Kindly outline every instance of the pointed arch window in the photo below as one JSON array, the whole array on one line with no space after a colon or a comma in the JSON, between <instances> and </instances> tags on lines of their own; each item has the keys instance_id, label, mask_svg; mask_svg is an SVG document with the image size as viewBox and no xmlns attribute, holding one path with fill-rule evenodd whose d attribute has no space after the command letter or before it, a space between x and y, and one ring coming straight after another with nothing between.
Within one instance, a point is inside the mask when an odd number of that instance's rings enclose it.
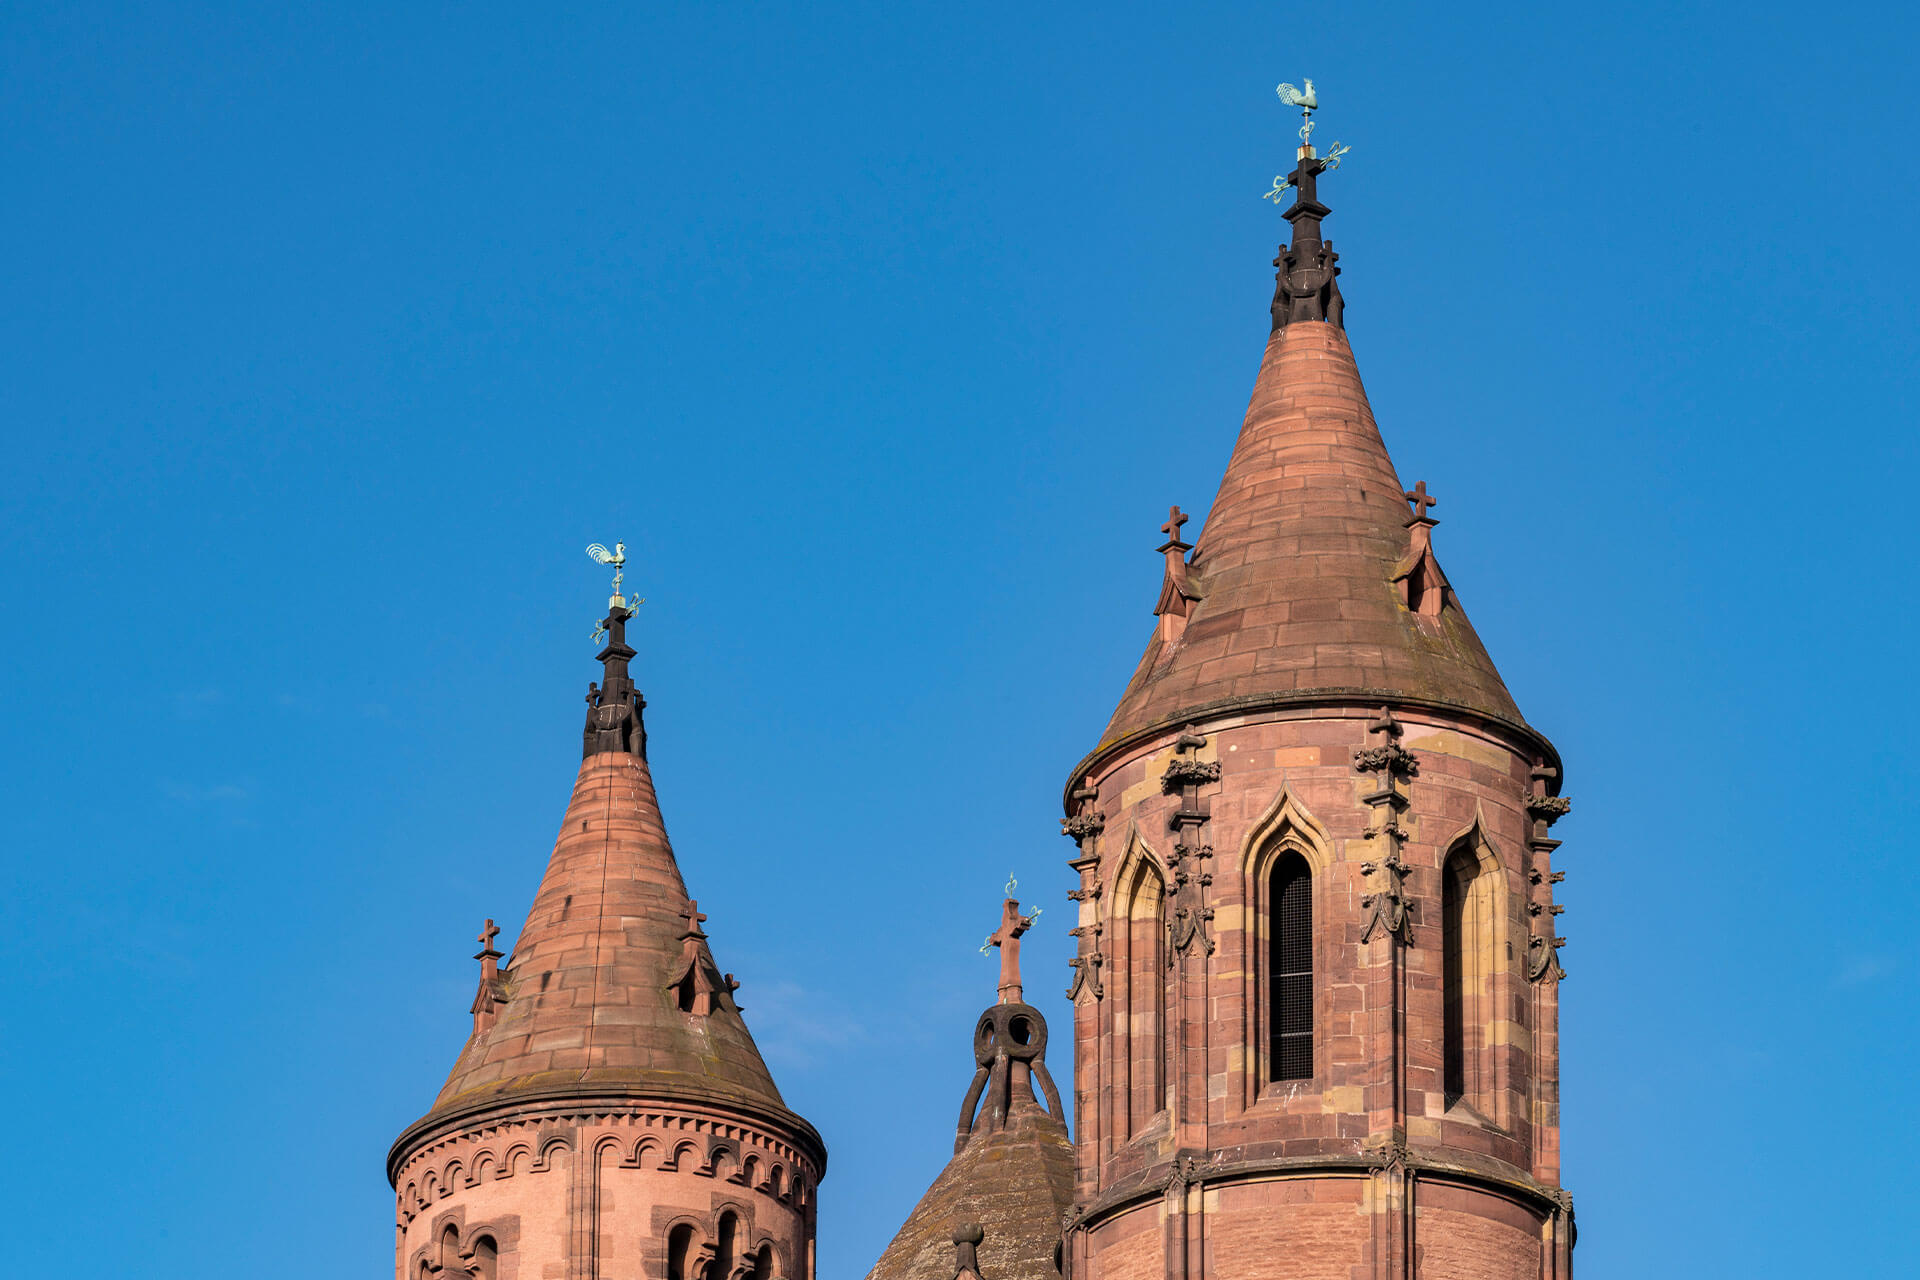
<instances>
[{"instance_id":1,"label":"pointed arch window","mask_svg":"<svg viewBox=\"0 0 1920 1280\"><path fill-rule=\"evenodd\" d=\"M1126 898L1126 952L1124 959L1125 998L1121 1007L1125 1012L1125 1132L1128 1137L1140 1134L1165 1106L1166 953L1165 882L1155 864L1142 856L1128 881Z\"/></svg>"},{"instance_id":2,"label":"pointed arch window","mask_svg":"<svg viewBox=\"0 0 1920 1280\"><path fill-rule=\"evenodd\" d=\"M1451 849L1443 868L1442 891L1443 1085L1447 1106L1464 1101L1489 1119L1498 1119L1492 1064L1497 985L1504 968L1500 932L1502 903L1499 868L1490 851L1476 841L1465 841Z\"/></svg>"},{"instance_id":3,"label":"pointed arch window","mask_svg":"<svg viewBox=\"0 0 1920 1280\"><path fill-rule=\"evenodd\" d=\"M1278 1081L1311 1079L1314 1073L1313 980L1313 918L1311 870L1304 856L1289 850L1276 859L1271 872L1268 897L1270 915L1268 976L1271 1080Z\"/></svg>"}]
</instances>

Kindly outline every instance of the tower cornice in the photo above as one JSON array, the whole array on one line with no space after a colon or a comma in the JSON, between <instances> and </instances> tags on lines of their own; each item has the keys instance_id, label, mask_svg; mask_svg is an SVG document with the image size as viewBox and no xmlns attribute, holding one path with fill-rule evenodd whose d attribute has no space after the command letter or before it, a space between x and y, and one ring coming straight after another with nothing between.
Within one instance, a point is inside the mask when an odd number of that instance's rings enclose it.
<instances>
[{"instance_id":1,"label":"tower cornice","mask_svg":"<svg viewBox=\"0 0 1920 1280\"><path fill-rule=\"evenodd\" d=\"M1456 702L1414 696L1387 690L1349 689L1310 689L1223 698L1155 721L1100 744L1073 767L1063 790L1064 812L1075 813L1074 793L1089 776L1102 777L1114 764L1137 755L1147 745L1191 725L1208 730L1224 727L1222 722L1261 719L1329 718L1371 720L1383 705L1399 712L1443 718L1488 732L1524 756L1539 756L1557 771L1561 766L1560 756L1550 740L1528 724Z\"/></svg>"},{"instance_id":2,"label":"tower cornice","mask_svg":"<svg viewBox=\"0 0 1920 1280\"><path fill-rule=\"evenodd\" d=\"M430 1113L405 1129L391 1146L386 1166L390 1184L397 1186L398 1174L411 1157L434 1143L467 1130L503 1122L517 1122L606 1110L630 1113L647 1110L704 1114L722 1122L757 1121L801 1151L814 1163L816 1180L825 1174L827 1156L823 1138L809 1122L788 1108L744 1102L736 1096L690 1084L672 1089L597 1081L589 1083L571 1082L516 1090L511 1094L491 1096Z\"/></svg>"}]
</instances>

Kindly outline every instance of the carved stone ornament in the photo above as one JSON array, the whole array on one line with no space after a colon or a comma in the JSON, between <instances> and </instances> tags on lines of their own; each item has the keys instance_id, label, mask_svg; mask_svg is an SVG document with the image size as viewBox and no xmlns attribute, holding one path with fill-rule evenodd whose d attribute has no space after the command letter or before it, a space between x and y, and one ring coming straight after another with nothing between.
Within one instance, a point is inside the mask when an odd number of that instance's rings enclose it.
<instances>
[{"instance_id":1,"label":"carved stone ornament","mask_svg":"<svg viewBox=\"0 0 1920 1280\"><path fill-rule=\"evenodd\" d=\"M1550 977L1556 981L1564 979L1566 974L1559 961L1558 950L1565 942L1565 938L1534 935L1529 938L1526 964L1528 980L1538 982Z\"/></svg>"},{"instance_id":2,"label":"carved stone ornament","mask_svg":"<svg viewBox=\"0 0 1920 1280\"><path fill-rule=\"evenodd\" d=\"M1368 942L1382 932L1404 943L1410 943L1410 906L1406 898L1404 879L1408 869L1395 851L1378 862L1362 863L1362 872L1371 877L1377 874L1383 876L1379 889L1361 896L1361 907L1370 913L1361 941Z\"/></svg>"},{"instance_id":3,"label":"carved stone ornament","mask_svg":"<svg viewBox=\"0 0 1920 1280\"><path fill-rule=\"evenodd\" d=\"M1175 756L1168 764L1162 778L1164 789L1171 790L1188 785L1203 785L1218 782L1221 776L1221 765L1216 761L1204 761L1184 756Z\"/></svg>"},{"instance_id":4,"label":"carved stone ornament","mask_svg":"<svg viewBox=\"0 0 1920 1280\"><path fill-rule=\"evenodd\" d=\"M1214 908L1184 904L1174 908L1168 927L1171 950L1174 955L1184 955L1198 946L1207 957L1213 955L1216 945L1204 926L1214 918ZM1173 962L1170 954L1169 965Z\"/></svg>"},{"instance_id":5,"label":"carved stone ornament","mask_svg":"<svg viewBox=\"0 0 1920 1280\"><path fill-rule=\"evenodd\" d=\"M1527 799L1526 806L1528 813L1538 819L1544 821L1550 825L1569 812L1571 807L1570 798L1560 796L1530 795Z\"/></svg>"},{"instance_id":6,"label":"carved stone ornament","mask_svg":"<svg viewBox=\"0 0 1920 1280\"><path fill-rule=\"evenodd\" d=\"M1093 811L1062 819L1061 824L1063 834L1078 841L1082 841L1100 834L1104 831L1104 816L1097 811Z\"/></svg>"},{"instance_id":7,"label":"carved stone ornament","mask_svg":"<svg viewBox=\"0 0 1920 1280\"><path fill-rule=\"evenodd\" d=\"M1412 753L1395 743L1385 746L1359 749L1354 752L1353 758L1356 770L1362 772L1378 772L1389 770L1396 776L1411 778L1418 775L1418 760Z\"/></svg>"},{"instance_id":8,"label":"carved stone ornament","mask_svg":"<svg viewBox=\"0 0 1920 1280\"><path fill-rule=\"evenodd\" d=\"M1103 954L1096 950L1083 957L1069 958L1068 963L1073 970L1072 980L1066 991L1066 999L1074 1003L1083 991L1089 992L1096 1001L1104 998L1104 991L1100 976L1104 960Z\"/></svg>"}]
</instances>

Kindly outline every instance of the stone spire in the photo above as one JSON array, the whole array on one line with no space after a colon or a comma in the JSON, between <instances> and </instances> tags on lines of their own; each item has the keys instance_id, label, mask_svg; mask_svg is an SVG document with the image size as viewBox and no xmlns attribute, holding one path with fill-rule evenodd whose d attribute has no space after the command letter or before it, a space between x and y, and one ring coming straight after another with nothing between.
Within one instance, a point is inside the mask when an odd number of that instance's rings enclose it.
<instances>
[{"instance_id":1,"label":"stone spire","mask_svg":"<svg viewBox=\"0 0 1920 1280\"><path fill-rule=\"evenodd\" d=\"M1170 534L1155 633L1101 740L1102 750L1129 736L1236 707L1355 695L1368 705L1411 699L1451 704L1520 725L1523 719L1437 565L1424 487L1407 494L1385 449L1345 333L1331 245L1323 240L1315 180L1327 165L1306 147L1288 180L1298 189L1292 209L1293 245L1282 254L1271 333L1242 428L1190 561L1175 563L1184 544Z\"/></svg>"},{"instance_id":2,"label":"stone spire","mask_svg":"<svg viewBox=\"0 0 1920 1280\"><path fill-rule=\"evenodd\" d=\"M483 1156L514 1176L511 1148L522 1141L532 1154L517 1167L534 1175L561 1169L549 1192L524 1177L512 1184L522 1275L545 1275L666 1274L664 1227L643 1214L681 1205L691 1226L670 1242L682 1267L706 1250L732 1267L763 1246L770 1275L810 1276L815 1184L824 1171L825 1149L812 1126L786 1106L741 1016L732 975L720 971L668 840L646 755L645 700L632 683L623 626L633 612L616 596L604 621L603 678L589 689L583 757L544 877L506 963L498 965L491 920L482 932L482 970L472 1032L431 1109L395 1141L388 1170L401 1194L404 1275L419 1248L436 1249L446 1206L436 1205L427 1177L436 1176L439 1196L454 1191L437 1165L451 1161L477 1180ZM571 1190L557 1150L593 1179ZM716 1208L715 1181L726 1181L741 1208ZM468 1215L496 1212L498 1198L472 1201Z\"/></svg>"},{"instance_id":3,"label":"stone spire","mask_svg":"<svg viewBox=\"0 0 1920 1280\"><path fill-rule=\"evenodd\" d=\"M1058 1280L1061 1219L1072 1204L1073 1152L1056 1087L1045 1066L1047 1025L1039 1010L1021 1001L1017 940L1034 922L1010 896L1003 904L1001 926L987 941L1002 948L998 1001L981 1014L974 1031L975 1074L962 1104L952 1159L923 1196L869 1274L868 1280ZM1035 1093L1036 1083L1046 1102L1044 1109Z\"/></svg>"}]
</instances>

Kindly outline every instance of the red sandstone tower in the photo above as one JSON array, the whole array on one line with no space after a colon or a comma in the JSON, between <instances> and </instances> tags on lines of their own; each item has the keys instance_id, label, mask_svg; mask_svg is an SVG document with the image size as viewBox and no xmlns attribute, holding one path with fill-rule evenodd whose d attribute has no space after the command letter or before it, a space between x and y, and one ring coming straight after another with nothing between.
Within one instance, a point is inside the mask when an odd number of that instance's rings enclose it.
<instances>
[{"instance_id":1,"label":"red sandstone tower","mask_svg":"<svg viewBox=\"0 0 1920 1280\"><path fill-rule=\"evenodd\" d=\"M642 698L629 677L624 624L633 615L616 588L608 617L603 682L590 687L582 763L547 871L508 964L498 967L491 920L484 931L472 1032L432 1109L397 1139L387 1165L397 1195L396 1280L773 1280L813 1280L816 1188L826 1155L816 1130L784 1104L738 1011L733 978L718 969L668 843L648 767Z\"/></svg>"},{"instance_id":2,"label":"red sandstone tower","mask_svg":"<svg viewBox=\"0 0 1920 1280\"><path fill-rule=\"evenodd\" d=\"M1337 256L1323 237L1315 184L1327 161L1301 146L1268 343L1244 424L1196 548L1185 543L1177 507L1167 523L1157 630L1097 747L1071 773L1065 829L1078 843L1079 956L1074 960L1076 1202L1065 1233L1065 1272L1075 1280L1395 1280L1566 1280L1574 1235L1570 1198L1559 1186L1557 950L1549 826L1566 811L1555 748L1522 718L1439 568L1425 483L1406 492L1381 441L1344 331Z\"/></svg>"}]
</instances>

